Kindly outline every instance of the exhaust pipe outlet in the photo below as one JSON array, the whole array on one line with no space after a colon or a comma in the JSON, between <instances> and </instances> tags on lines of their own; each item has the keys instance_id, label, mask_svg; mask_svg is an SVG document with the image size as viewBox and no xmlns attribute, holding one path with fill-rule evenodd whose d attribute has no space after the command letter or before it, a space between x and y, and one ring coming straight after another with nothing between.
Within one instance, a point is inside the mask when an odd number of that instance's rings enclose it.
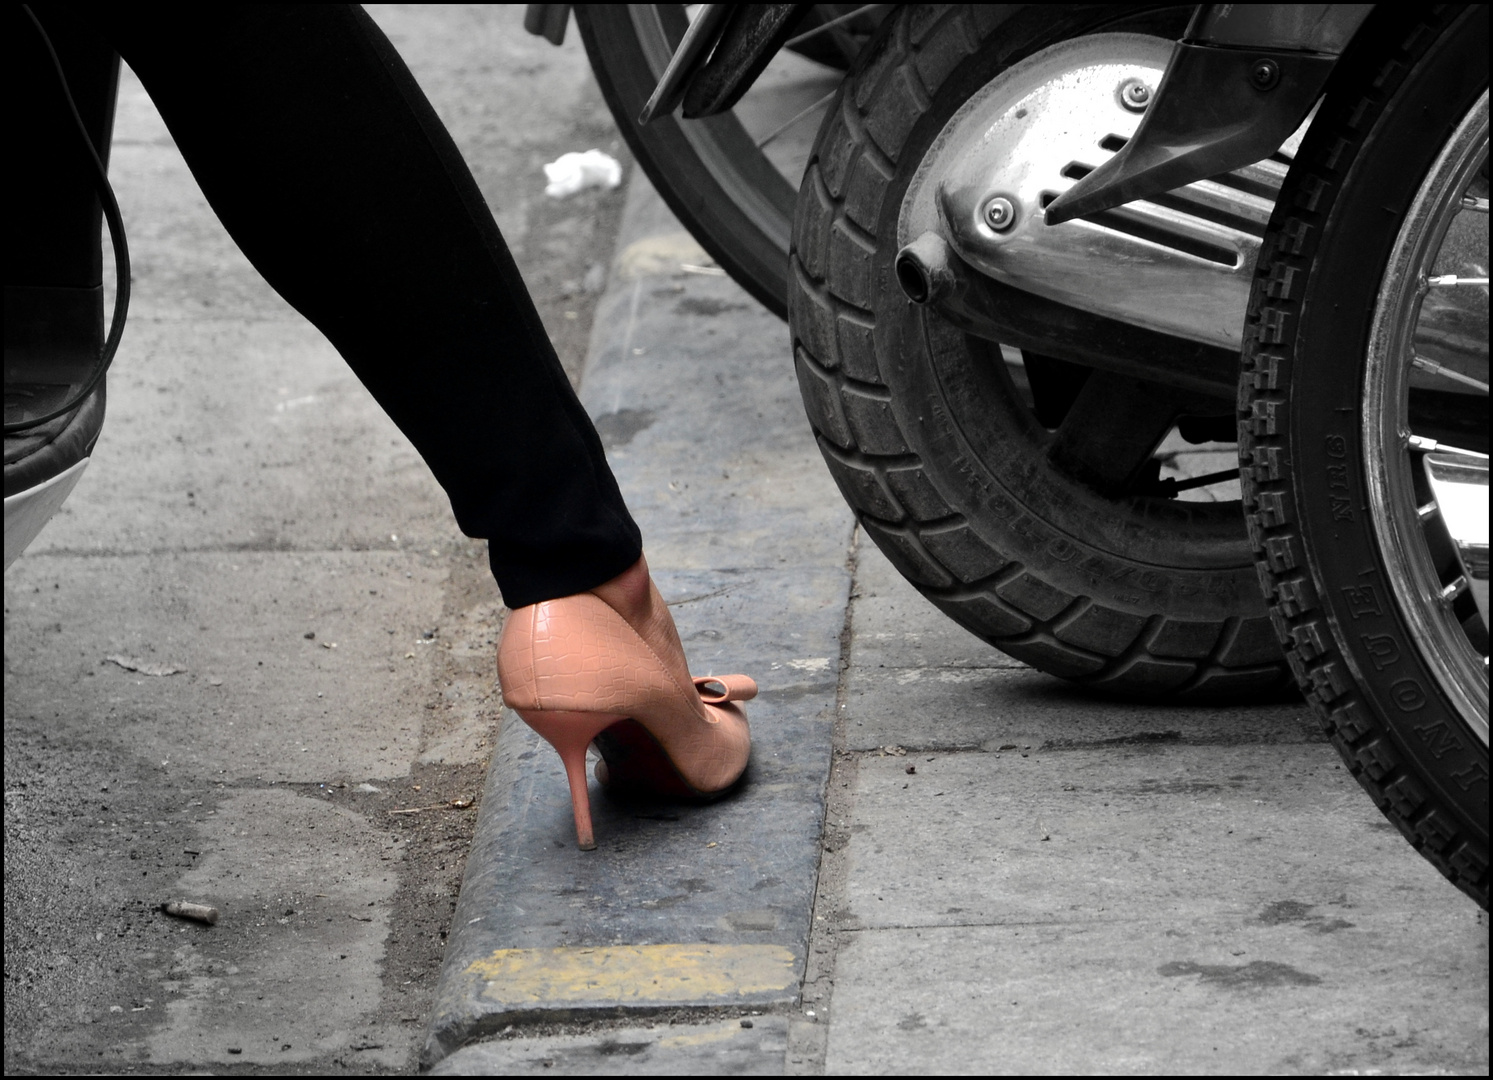
<instances>
[{"instance_id":1,"label":"exhaust pipe outlet","mask_svg":"<svg viewBox=\"0 0 1493 1080\"><path fill-rule=\"evenodd\" d=\"M936 232L928 230L897 253L894 263L895 272L901 288L912 302L921 305L933 303L955 290L958 280L952 265L953 254L946 240Z\"/></svg>"}]
</instances>

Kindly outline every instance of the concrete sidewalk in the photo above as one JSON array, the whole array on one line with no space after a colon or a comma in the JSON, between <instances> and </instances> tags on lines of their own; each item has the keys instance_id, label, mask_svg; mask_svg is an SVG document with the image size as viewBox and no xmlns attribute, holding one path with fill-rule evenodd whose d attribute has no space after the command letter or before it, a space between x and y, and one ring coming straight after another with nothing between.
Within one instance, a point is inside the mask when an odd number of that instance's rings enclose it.
<instances>
[{"instance_id":1,"label":"concrete sidewalk","mask_svg":"<svg viewBox=\"0 0 1493 1080\"><path fill-rule=\"evenodd\" d=\"M108 382L108 417L93 461L64 509L5 576L5 1065L7 1073L233 1070L242 1073L410 1071L415 1066L484 780L496 707L492 649L503 611L482 544L459 536L445 496L415 452L328 343L261 280L216 220L139 81L124 73L109 172L128 230L135 286L129 324ZM409 62L494 207L562 355L584 358L592 297L580 282L611 253L623 192L586 192L562 203L546 198L541 164L567 150L619 141L575 34L562 49L523 33L521 8L376 5L371 12ZM222 917L211 927L165 916L159 905L176 898L216 905Z\"/></svg>"},{"instance_id":2,"label":"concrete sidewalk","mask_svg":"<svg viewBox=\"0 0 1493 1080\"><path fill-rule=\"evenodd\" d=\"M980 653L905 584L879 555L862 546L858 561L841 764L819 900L836 944L829 992L805 997L825 1023L825 1072L846 1072L1484 1072L1487 1067L1487 932L1485 915L1428 867L1373 808L1299 704L1227 708L1162 708L1104 700Z\"/></svg>"},{"instance_id":3,"label":"concrete sidewalk","mask_svg":"<svg viewBox=\"0 0 1493 1080\"><path fill-rule=\"evenodd\" d=\"M745 789L739 801L755 811L677 809L667 829L611 811L597 828L602 850L577 859L554 755L509 723L494 761L512 758L512 772L493 770L426 1053L435 1073L579 1073L1486 1072L1487 929L1485 916L1418 858L1351 780L1301 703L1208 708L1143 706L1100 698L1026 668L974 639L922 599L869 543L854 534L805 432L782 328L727 281L681 269L700 258L645 184L634 181L611 290L604 299L582 388L640 520L697 667L718 662L762 676L769 692L753 716L760 754L800 754L799 788ZM546 967L542 982L516 979L500 958L580 943L618 963L630 946L777 941L795 978L754 995L718 963L710 992L647 1001L656 956L598 995L592 969ZM832 700L834 749L817 860L801 858L803 831L826 765L815 709ZM732 923L753 873L777 899L754 922ZM758 574L783 566L763 590L728 583L722 571L748 552ZM796 822L776 855L753 843L779 827L779 803ZM733 601L709 612L690 601L719 590ZM811 619L787 607L800 594L814 597ZM776 727L788 715L801 725L788 738Z\"/></svg>"}]
</instances>

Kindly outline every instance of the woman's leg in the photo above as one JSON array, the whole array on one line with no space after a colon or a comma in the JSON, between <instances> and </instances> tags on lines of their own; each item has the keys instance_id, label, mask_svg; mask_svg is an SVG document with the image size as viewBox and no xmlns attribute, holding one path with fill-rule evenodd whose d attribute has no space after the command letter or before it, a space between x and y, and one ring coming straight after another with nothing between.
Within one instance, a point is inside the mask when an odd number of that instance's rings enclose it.
<instances>
[{"instance_id":1,"label":"woman's leg","mask_svg":"<svg viewBox=\"0 0 1493 1080\"><path fill-rule=\"evenodd\" d=\"M641 557L640 536L607 465L598 436L568 383L513 260L458 150L394 48L360 7L323 5L139 8L126 4L94 8L96 20L148 90L216 214L254 265L281 295L325 334L425 459L448 494L462 531L489 540L491 566L509 607L580 593L617 577Z\"/></svg>"}]
</instances>

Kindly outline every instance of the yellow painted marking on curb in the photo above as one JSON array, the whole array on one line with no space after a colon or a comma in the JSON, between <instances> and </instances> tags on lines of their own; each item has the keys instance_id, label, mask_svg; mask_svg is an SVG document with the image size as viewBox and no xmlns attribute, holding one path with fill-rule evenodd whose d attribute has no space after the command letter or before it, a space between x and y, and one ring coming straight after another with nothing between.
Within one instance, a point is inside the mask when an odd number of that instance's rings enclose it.
<instances>
[{"instance_id":1,"label":"yellow painted marking on curb","mask_svg":"<svg viewBox=\"0 0 1493 1080\"><path fill-rule=\"evenodd\" d=\"M465 973L484 983L479 997L513 1006L588 1002L645 1003L694 1002L786 989L796 983L792 951L777 945L667 945L499 950L469 965Z\"/></svg>"}]
</instances>

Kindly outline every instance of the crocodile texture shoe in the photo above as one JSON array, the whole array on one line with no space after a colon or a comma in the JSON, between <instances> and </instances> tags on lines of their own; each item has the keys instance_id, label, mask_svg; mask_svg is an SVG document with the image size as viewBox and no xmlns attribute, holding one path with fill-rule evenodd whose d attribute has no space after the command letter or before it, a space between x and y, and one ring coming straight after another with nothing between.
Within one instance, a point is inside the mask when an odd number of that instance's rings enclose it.
<instances>
[{"instance_id":1,"label":"crocodile texture shoe","mask_svg":"<svg viewBox=\"0 0 1493 1080\"><path fill-rule=\"evenodd\" d=\"M498 675L505 703L558 751L566 769L580 848L595 848L585 767L587 747L595 741L605 763L597 775L608 786L688 799L711 799L727 792L742 775L750 755L750 733L741 702L756 696L756 684L744 675L691 678L673 619L641 560L630 571L595 590L516 609L509 614L497 650Z\"/></svg>"}]
</instances>

